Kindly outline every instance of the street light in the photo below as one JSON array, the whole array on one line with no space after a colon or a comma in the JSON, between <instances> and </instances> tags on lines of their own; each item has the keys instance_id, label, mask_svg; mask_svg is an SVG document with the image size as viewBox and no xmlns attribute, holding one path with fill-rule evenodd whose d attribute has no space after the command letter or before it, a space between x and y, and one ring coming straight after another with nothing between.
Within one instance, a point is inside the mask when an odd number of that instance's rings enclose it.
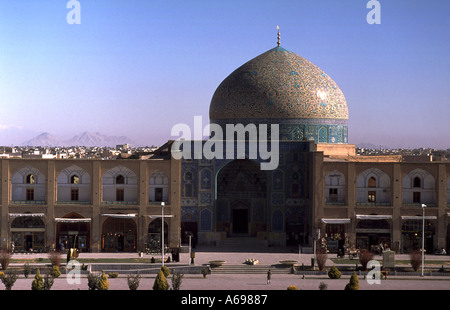
<instances>
[{"instance_id":1,"label":"street light","mask_svg":"<svg viewBox=\"0 0 450 310\"><path fill-rule=\"evenodd\" d=\"M161 237L162 243L161 248L162 246L162 266L164 266L164 210L165 202L161 202L162 214L161 218L162 220L162 227L161 229L162 233Z\"/></svg>"},{"instance_id":2,"label":"street light","mask_svg":"<svg viewBox=\"0 0 450 310\"><path fill-rule=\"evenodd\" d=\"M422 224L422 260L421 275L423 278L424 274L424 248L425 230L425 211L426 205L424 204L422 204Z\"/></svg>"}]
</instances>

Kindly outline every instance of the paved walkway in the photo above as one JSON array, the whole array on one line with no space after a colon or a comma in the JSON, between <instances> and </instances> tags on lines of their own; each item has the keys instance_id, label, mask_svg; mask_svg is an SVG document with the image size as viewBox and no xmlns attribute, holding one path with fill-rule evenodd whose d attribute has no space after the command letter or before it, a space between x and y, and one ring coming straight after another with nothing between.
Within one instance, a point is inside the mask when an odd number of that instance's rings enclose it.
<instances>
[{"instance_id":1,"label":"paved walkway","mask_svg":"<svg viewBox=\"0 0 450 310\"><path fill-rule=\"evenodd\" d=\"M201 275L193 274L186 274L183 279L181 289L187 290L285 290L289 285L294 285L303 290L318 290L320 282L326 283L328 290L343 290L349 280L349 276L345 275L339 280L329 279L327 275L308 276L304 279L301 275L285 274L276 274L272 276L272 284L266 285L266 274L213 274L205 278ZM229 250L229 252L219 251L213 247L197 247L195 251L195 265L207 264L210 260L224 260L228 264L234 265L243 264L246 259L253 258L258 259L260 265L268 265L277 264L282 260L295 260L300 264L310 265L313 254L303 254L288 252L284 249L268 248L270 252L254 251L245 252ZM423 277L411 276L390 276L388 280L382 280L380 284L370 284L360 275L360 290L450 290L450 277L427 276ZM80 277L80 283L75 283L67 279L67 275L63 275L56 280L51 290L88 290L87 279L85 275ZM81 253L79 258L138 258L138 253ZM128 290L127 276L122 274L117 278L109 278L110 290ZM32 275L27 279L20 275L12 290L30 290L33 279ZM143 275L140 283L139 290L151 290L154 282L155 275ZM12 258L25 258L40 257L47 258L49 254L43 253L41 254L14 254ZM450 261L450 256L427 255L426 260ZM180 253L180 265L186 265L190 263L189 253ZM408 260L410 255L396 255L396 260ZM328 258L327 266L335 264ZM154 255L144 255L144 258L150 258ZM335 257L335 254L329 254L329 258ZM381 259L381 256L375 256L375 259ZM0 289L4 288L3 284L0 284ZM360 261L355 258L355 264ZM172 281L169 277L169 286Z\"/></svg>"},{"instance_id":2,"label":"paved walkway","mask_svg":"<svg viewBox=\"0 0 450 310\"><path fill-rule=\"evenodd\" d=\"M243 264L245 260L251 258L258 259L260 265L269 265L278 264L283 260L296 260L301 266L302 262L306 266L311 266L311 259L315 256L312 254L300 254L285 248L264 248L260 250L254 250L244 251L237 249L219 249L215 247L210 247L204 246L193 249L195 253L195 257L194 261L196 265L206 264L212 260L224 260L228 264ZM115 258L119 259L134 258L138 258L138 253L101 253L80 253L79 258ZM48 253L30 254L21 254L15 253L11 258L48 258ZM450 255L426 255L425 260L445 261L450 262ZM189 253L180 253L180 264L190 264L190 260ZM394 259L409 261L409 254L396 254ZM330 258L336 258L336 253L330 253L325 266L330 266L334 265ZM160 254L145 254L142 258L152 258L150 257L160 258ZM381 255L375 255L374 259L382 259ZM354 259L355 264L360 262L358 259ZM65 255L62 255L63 261L65 260Z\"/></svg>"}]
</instances>

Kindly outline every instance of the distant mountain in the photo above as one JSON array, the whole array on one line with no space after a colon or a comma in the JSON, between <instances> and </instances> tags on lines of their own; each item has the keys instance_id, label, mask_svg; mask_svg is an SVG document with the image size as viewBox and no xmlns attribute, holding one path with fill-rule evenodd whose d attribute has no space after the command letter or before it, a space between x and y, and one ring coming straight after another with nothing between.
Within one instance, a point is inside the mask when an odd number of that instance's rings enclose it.
<instances>
[{"instance_id":1,"label":"distant mountain","mask_svg":"<svg viewBox=\"0 0 450 310\"><path fill-rule=\"evenodd\" d=\"M67 141L66 140L66 145L91 146L115 146L118 144L127 144L125 143L133 144L131 140L127 137L123 136L109 136L97 133L84 132L80 134Z\"/></svg>"},{"instance_id":2,"label":"distant mountain","mask_svg":"<svg viewBox=\"0 0 450 310\"><path fill-rule=\"evenodd\" d=\"M61 139L46 132L44 132L33 138L23 143L23 145L32 146L63 146L63 142Z\"/></svg>"},{"instance_id":3,"label":"distant mountain","mask_svg":"<svg viewBox=\"0 0 450 310\"><path fill-rule=\"evenodd\" d=\"M48 133L43 133L30 140L27 141L21 144L23 145L30 146L47 146L51 147L58 146L80 146L91 147L95 146L102 147L114 147L119 144L135 144L131 139L125 136L109 136L102 134L98 132L92 133L87 131L79 134L68 140L64 140L60 138L54 136Z\"/></svg>"}]
</instances>

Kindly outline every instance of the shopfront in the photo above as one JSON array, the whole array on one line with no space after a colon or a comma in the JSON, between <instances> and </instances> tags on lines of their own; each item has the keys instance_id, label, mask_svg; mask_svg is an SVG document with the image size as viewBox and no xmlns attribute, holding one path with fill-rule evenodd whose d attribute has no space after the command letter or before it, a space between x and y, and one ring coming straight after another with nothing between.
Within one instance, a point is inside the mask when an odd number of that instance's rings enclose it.
<instances>
[{"instance_id":1,"label":"shopfront","mask_svg":"<svg viewBox=\"0 0 450 310\"><path fill-rule=\"evenodd\" d=\"M135 220L137 214L102 214L102 216L107 217L102 226L102 251L109 252L132 252L136 251L137 233L137 226Z\"/></svg>"},{"instance_id":2,"label":"shopfront","mask_svg":"<svg viewBox=\"0 0 450 310\"><path fill-rule=\"evenodd\" d=\"M64 251L71 248L77 248L81 252L88 252L90 249L90 227L91 219L75 215L71 215L63 218L55 218L56 226L56 241L57 247L60 251Z\"/></svg>"},{"instance_id":3,"label":"shopfront","mask_svg":"<svg viewBox=\"0 0 450 310\"><path fill-rule=\"evenodd\" d=\"M386 249L391 248L392 241L391 236L391 226L389 222L393 219L391 215L356 215L356 219L358 220L356 227L356 241L358 249L366 249L378 254L381 254L382 251Z\"/></svg>"},{"instance_id":4,"label":"shopfront","mask_svg":"<svg viewBox=\"0 0 450 310\"><path fill-rule=\"evenodd\" d=\"M14 247L14 252L18 253L27 252L45 252L45 224L43 220L44 214L42 213L10 213L9 216L12 220L11 225L11 243L10 247Z\"/></svg>"},{"instance_id":5,"label":"shopfront","mask_svg":"<svg viewBox=\"0 0 450 310\"><path fill-rule=\"evenodd\" d=\"M402 249L403 253L408 253L412 251L419 250L422 248L422 234L423 230L425 231L424 235L425 235L424 245L426 253L433 254L435 249L435 223L438 217L434 216L425 216L425 222L422 216L402 216Z\"/></svg>"},{"instance_id":6,"label":"shopfront","mask_svg":"<svg viewBox=\"0 0 450 310\"><path fill-rule=\"evenodd\" d=\"M350 218L332 219L329 218L320 220L325 224L324 234L323 232L322 235L321 242L326 244L328 251L333 252L337 252L344 253L344 248L349 246L348 241L346 230L347 226L350 222Z\"/></svg>"}]
</instances>

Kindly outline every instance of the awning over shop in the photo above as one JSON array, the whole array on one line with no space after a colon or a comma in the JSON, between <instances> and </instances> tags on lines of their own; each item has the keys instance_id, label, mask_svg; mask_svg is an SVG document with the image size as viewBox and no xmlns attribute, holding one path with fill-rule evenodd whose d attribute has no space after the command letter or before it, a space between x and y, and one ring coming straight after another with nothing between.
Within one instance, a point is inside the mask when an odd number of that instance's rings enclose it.
<instances>
[{"instance_id":1,"label":"awning over shop","mask_svg":"<svg viewBox=\"0 0 450 310\"><path fill-rule=\"evenodd\" d=\"M348 218L323 218L321 219L322 223L329 224L345 224L350 223L351 220Z\"/></svg>"},{"instance_id":2,"label":"awning over shop","mask_svg":"<svg viewBox=\"0 0 450 310\"><path fill-rule=\"evenodd\" d=\"M401 219L404 220L422 220L423 218L422 216L401 216ZM426 220L435 220L438 218L435 216L426 216L424 217Z\"/></svg>"},{"instance_id":3,"label":"awning over shop","mask_svg":"<svg viewBox=\"0 0 450 310\"><path fill-rule=\"evenodd\" d=\"M42 217L46 215L43 213L9 213L9 217L11 218L16 217Z\"/></svg>"},{"instance_id":4,"label":"awning over shop","mask_svg":"<svg viewBox=\"0 0 450 310\"><path fill-rule=\"evenodd\" d=\"M66 223L84 223L91 222L91 218L55 218L55 222Z\"/></svg>"},{"instance_id":5,"label":"awning over shop","mask_svg":"<svg viewBox=\"0 0 450 310\"><path fill-rule=\"evenodd\" d=\"M392 219L392 215L367 215L357 214L356 217L356 219L363 220L383 220Z\"/></svg>"},{"instance_id":6,"label":"awning over shop","mask_svg":"<svg viewBox=\"0 0 450 310\"><path fill-rule=\"evenodd\" d=\"M175 215L163 215L165 216L159 215L150 215L148 216L152 219L164 217L165 218L170 218L174 216Z\"/></svg>"},{"instance_id":7,"label":"awning over shop","mask_svg":"<svg viewBox=\"0 0 450 310\"><path fill-rule=\"evenodd\" d=\"M137 216L138 215L134 213L132 214L101 214L101 216L105 216L115 218L133 218Z\"/></svg>"}]
</instances>

